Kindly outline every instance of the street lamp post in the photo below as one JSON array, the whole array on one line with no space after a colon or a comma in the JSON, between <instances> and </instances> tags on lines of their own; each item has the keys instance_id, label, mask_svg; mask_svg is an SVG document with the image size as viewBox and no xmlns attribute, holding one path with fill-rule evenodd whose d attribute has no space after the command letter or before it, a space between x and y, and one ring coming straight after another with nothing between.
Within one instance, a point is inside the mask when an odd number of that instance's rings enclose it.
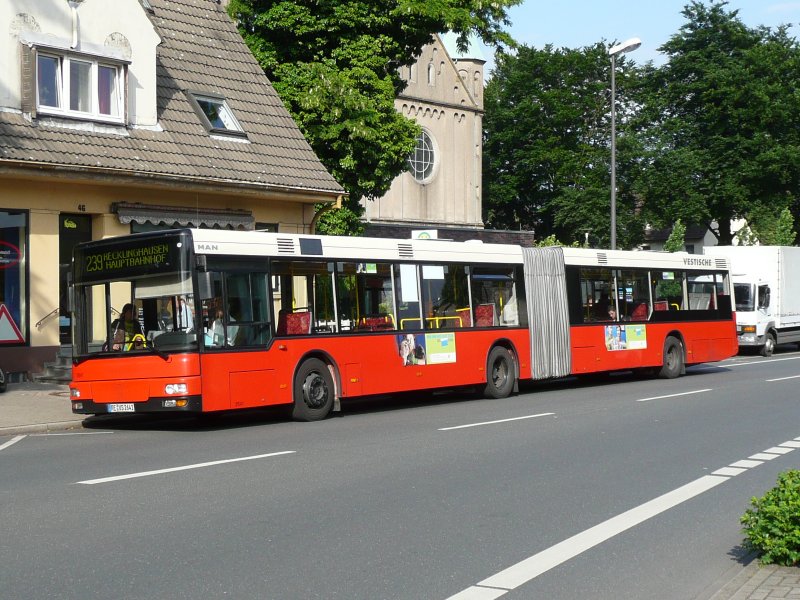
<instances>
[{"instance_id":1,"label":"street lamp post","mask_svg":"<svg viewBox=\"0 0 800 600\"><path fill-rule=\"evenodd\" d=\"M615 94L615 82L616 56L636 50L641 44L640 38L632 38L610 48L608 52L611 58L611 196L610 203L611 225L611 232L610 245L612 250L616 249L616 139Z\"/></svg>"}]
</instances>

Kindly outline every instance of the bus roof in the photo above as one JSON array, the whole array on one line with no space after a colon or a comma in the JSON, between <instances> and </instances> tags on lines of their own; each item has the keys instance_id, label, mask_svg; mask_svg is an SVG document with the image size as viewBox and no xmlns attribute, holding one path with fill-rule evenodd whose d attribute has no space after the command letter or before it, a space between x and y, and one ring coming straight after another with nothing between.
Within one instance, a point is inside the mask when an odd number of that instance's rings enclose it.
<instances>
[{"instance_id":1,"label":"bus roof","mask_svg":"<svg viewBox=\"0 0 800 600\"><path fill-rule=\"evenodd\" d=\"M191 230L195 253L209 255L244 255L294 258L298 257L341 260L361 260L443 262L498 263L519 264L523 263L522 248L517 245L495 244L484 243L478 240L461 242L438 240L335 236L265 232L238 231L207 229L195 229ZM708 270L729 270L728 260L723 257L710 257L685 253L592 249L563 247L564 260L566 265L675 269Z\"/></svg>"}]
</instances>

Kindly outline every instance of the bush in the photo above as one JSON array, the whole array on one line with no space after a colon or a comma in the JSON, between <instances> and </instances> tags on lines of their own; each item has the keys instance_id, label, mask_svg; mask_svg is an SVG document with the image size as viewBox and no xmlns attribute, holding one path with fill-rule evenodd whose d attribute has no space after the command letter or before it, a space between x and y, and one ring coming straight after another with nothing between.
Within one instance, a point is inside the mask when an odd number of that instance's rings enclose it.
<instances>
[{"instance_id":1,"label":"bush","mask_svg":"<svg viewBox=\"0 0 800 600\"><path fill-rule=\"evenodd\" d=\"M741 519L743 526L743 532L746 536L745 544L749 549L758 551L761 555L760 561L763 565L772 563L785 566L797 565L800 561L800 470L789 470L779 475L777 485L760 499L753 497L751 500L752 508L747 509Z\"/></svg>"}]
</instances>

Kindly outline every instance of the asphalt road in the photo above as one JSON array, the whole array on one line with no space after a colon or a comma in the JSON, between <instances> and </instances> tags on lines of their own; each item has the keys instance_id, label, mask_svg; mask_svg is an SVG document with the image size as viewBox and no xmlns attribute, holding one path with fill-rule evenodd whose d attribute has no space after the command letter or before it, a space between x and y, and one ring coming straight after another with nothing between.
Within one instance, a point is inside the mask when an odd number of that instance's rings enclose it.
<instances>
[{"instance_id":1,"label":"asphalt road","mask_svg":"<svg viewBox=\"0 0 800 600\"><path fill-rule=\"evenodd\" d=\"M779 472L800 465L800 450L773 448L800 437L800 353L784 352L767 359L752 355L691 369L688 375L671 381L615 376L591 384L571 381L526 386L518 396L495 402L460 393L428 399L377 400L346 404L343 412L322 423L293 423L272 412L251 412L207 420L102 420L96 428L69 435L29 436L0 450L0 598L91 598L448 599L706 599L742 564L740 517L751 500L774 485Z\"/></svg>"}]
</instances>

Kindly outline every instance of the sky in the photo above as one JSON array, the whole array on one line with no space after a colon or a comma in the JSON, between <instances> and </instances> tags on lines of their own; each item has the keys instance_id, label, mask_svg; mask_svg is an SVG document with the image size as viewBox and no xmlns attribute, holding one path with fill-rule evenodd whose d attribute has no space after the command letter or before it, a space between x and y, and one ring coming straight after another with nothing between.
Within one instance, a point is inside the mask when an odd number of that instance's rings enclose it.
<instances>
[{"instance_id":1,"label":"sky","mask_svg":"<svg viewBox=\"0 0 800 600\"><path fill-rule=\"evenodd\" d=\"M626 56L641 65L651 59L656 65L664 64L666 58L656 50L676 33L685 21L681 11L689 0L524 0L522 4L508 11L511 21L510 34L521 44L538 48L551 44L555 47L578 48L591 45L601 40L621 42L633 37L639 37L643 42L639 49ZM782 0L730 0L726 9L739 11L739 17L749 28L761 25L772 27L782 24L792 24L791 34L800 39L800 1ZM492 51L484 48L484 53L487 63L485 71L488 75L493 64Z\"/></svg>"}]
</instances>

